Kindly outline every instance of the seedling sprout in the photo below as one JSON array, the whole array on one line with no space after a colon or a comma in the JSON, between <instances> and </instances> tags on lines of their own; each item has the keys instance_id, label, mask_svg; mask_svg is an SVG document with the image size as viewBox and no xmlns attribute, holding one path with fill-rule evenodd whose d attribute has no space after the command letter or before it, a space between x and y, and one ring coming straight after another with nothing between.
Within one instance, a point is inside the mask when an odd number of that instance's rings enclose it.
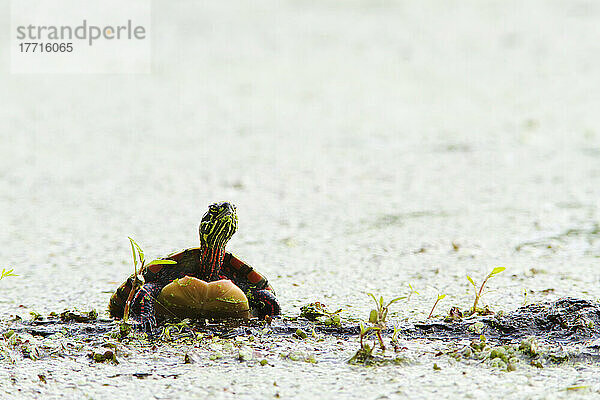
<instances>
[{"instance_id":1,"label":"seedling sprout","mask_svg":"<svg viewBox=\"0 0 600 400\"><path fill-rule=\"evenodd\" d=\"M13 269L7 270L4 267L0 276L0 280L1 280L6 277L13 276L19 276L13 273Z\"/></svg>"},{"instance_id":2,"label":"seedling sprout","mask_svg":"<svg viewBox=\"0 0 600 400\"><path fill-rule=\"evenodd\" d=\"M446 295L444 294L438 294L437 298L427 318L428 319L430 319L431 318L436 307L439 302L440 301L446 297Z\"/></svg>"},{"instance_id":3,"label":"seedling sprout","mask_svg":"<svg viewBox=\"0 0 600 400\"><path fill-rule=\"evenodd\" d=\"M477 312L477 305L483 293L483 290L488 280L494 276L502 272L507 268L504 267L496 267L489 273L483 281L481 285L478 289L475 283L471 277L467 276L468 281L472 284L475 290L475 296L474 303L471 310L470 314L472 315Z\"/></svg>"}]
</instances>

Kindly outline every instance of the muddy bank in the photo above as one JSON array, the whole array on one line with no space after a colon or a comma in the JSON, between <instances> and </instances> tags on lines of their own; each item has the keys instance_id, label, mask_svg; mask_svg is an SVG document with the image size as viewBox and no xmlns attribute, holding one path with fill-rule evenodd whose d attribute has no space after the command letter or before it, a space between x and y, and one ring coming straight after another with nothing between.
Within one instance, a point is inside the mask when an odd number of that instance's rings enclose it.
<instances>
[{"instance_id":1,"label":"muddy bank","mask_svg":"<svg viewBox=\"0 0 600 400\"><path fill-rule=\"evenodd\" d=\"M585 368L600 361L600 346L595 341L600 335L600 306L595 302L574 298L564 298L556 301L531 304L508 313L470 317L459 320L442 319L408 322L388 321L388 328L381 331L388 351L381 350L374 335L364 338L365 348L360 347L360 324L344 319L326 318L321 320L302 316L282 316L269 321L196 321L188 320L161 323L155 337L149 338L146 334L124 330L121 322L99 317L95 311L67 311L44 316L33 312L29 321L18 317L0 321L0 372L26 365L42 372L20 384L23 374L10 374L13 387L31 390L32 379L44 386L61 376L69 381L72 367L89 374L101 367L105 372L105 379L188 379L190 372L208 366L218 371L234 368L268 367L297 369L299 363L345 371L349 368L396 368L400 373L414 369L435 373L450 366L467 370L474 368L484 371L521 372L558 368ZM569 390L587 390L585 385L571 385ZM431 365L424 369L424 355ZM42 371L49 367L53 375Z\"/></svg>"},{"instance_id":2,"label":"muddy bank","mask_svg":"<svg viewBox=\"0 0 600 400\"><path fill-rule=\"evenodd\" d=\"M600 309L597 302L573 298L565 298L552 302L546 302L527 305L509 313L477 317L455 322L445 322L439 321L415 323L412 327L408 326L404 329L410 337L416 337L434 339L456 339L484 334L488 338L503 340L516 340L531 336L557 343L577 343L597 338L600 334Z\"/></svg>"},{"instance_id":3,"label":"muddy bank","mask_svg":"<svg viewBox=\"0 0 600 400\"><path fill-rule=\"evenodd\" d=\"M600 337L600 305L596 302L574 298L564 298L556 301L531 304L510 312L496 315L473 316L456 320L450 318L417 322L395 323L400 336L406 339L451 340L476 339L483 335L489 340L512 341L533 337L550 342L564 344L577 344ZM300 330L343 338L349 338L360 334L360 324L342 321L338 324L324 324L301 317L277 317L268 323L254 319L246 322L228 321L229 322L187 320L173 324L186 328L179 336L183 337L187 334L202 333L227 338L255 335L265 331L274 336L283 335L294 335ZM31 321L15 320L1 323L2 331L25 332L34 336L47 337L60 333L75 338L87 338L117 332L121 322L110 319L102 319L79 317L82 313L66 313L68 318L60 318L57 314ZM160 332L172 324L163 324L159 328L152 340L161 340ZM393 332L392 328L382 330L383 335L390 336Z\"/></svg>"}]
</instances>

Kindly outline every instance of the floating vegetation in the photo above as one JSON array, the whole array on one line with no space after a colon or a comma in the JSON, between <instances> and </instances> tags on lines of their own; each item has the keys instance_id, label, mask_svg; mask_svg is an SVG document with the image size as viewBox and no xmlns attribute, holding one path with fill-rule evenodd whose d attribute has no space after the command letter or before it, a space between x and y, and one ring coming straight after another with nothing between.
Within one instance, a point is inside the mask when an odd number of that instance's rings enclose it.
<instances>
[{"instance_id":1,"label":"floating vegetation","mask_svg":"<svg viewBox=\"0 0 600 400\"><path fill-rule=\"evenodd\" d=\"M313 354L309 354L303 351L297 350L286 353L282 353L280 354L281 358L286 359L297 362L297 361L301 361L314 364L317 362L316 359Z\"/></svg>"},{"instance_id":2,"label":"floating vegetation","mask_svg":"<svg viewBox=\"0 0 600 400\"><path fill-rule=\"evenodd\" d=\"M300 339L306 339L308 338L308 334L303 330L300 328L298 328L294 334L294 336Z\"/></svg>"},{"instance_id":3,"label":"floating vegetation","mask_svg":"<svg viewBox=\"0 0 600 400\"><path fill-rule=\"evenodd\" d=\"M191 326L192 322L190 319L185 319L177 323L165 323L162 329L162 331L159 337L162 341L168 342L183 338L196 338L196 333L192 330Z\"/></svg>"},{"instance_id":4,"label":"floating vegetation","mask_svg":"<svg viewBox=\"0 0 600 400\"><path fill-rule=\"evenodd\" d=\"M329 326L341 326L341 319L339 314L343 309L339 309L333 312L329 311L323 303L315 302L301 307L300 317L305 318L310 321Z\"/></svg>"},{"instance_id":5,"label":"floating vegetation","mask_svg":"<svg viewBox=\"0 0 600 400\"><path fill-rule=\"evenodd\" d=\"M374 348L366 344L364 348L359 349L353 357L347 362L353 365L376 366L394 365L403 366L411 365L412 360L405 356L394 355L392 356L386 356L383 354L374 354L373 352Z\"/></svg>"},{"instance_id":6,"label":"floating vegetation","mask_svg":"<svg viewBox=\"0 0 600 400\"><path fill-rule=\"evenodd\" d=\"M41 355L38 342L32 335L26 334L18 334L12 330L3 333L2 338L3 339L0 343L0 361L7 361L13 364L22 359L30 359L34 361L40 359Z\"/></svg>"},{"instance_id":7,"label":"floating vegetation","mask_svg":"<svg viewBox=\"0 0 600 400\"><path fill-rule=\"evenodd\" d=\"M483 363L490 368L502 370L508 372L515 371L521 366L531 366L537 368L543 368L549 364L560 364L570 360L569 355L560 347L555 347L548 345L542 345L536 337L529 337L521 340L520 342L501 345L494 345L488 342L487 338L482 334L479 339L473 339L469 345L447 353L457 360L475 360Z\"/></svg>"},{"instance_id":8,"label":"floating vegetation","mask_svg":"<svg viewBox=\"0 0 600 400\"><path fill-rule=\"evenodd\" d=\"M302 306L300 310L300 316L307 319L311 321L316 321L317 318L329 314L329 311L327 311L326 306L322 303L318 302L314 302L307 305Z\"/></svg>"},{"instance_id":9,"label":"floating vegetation","mask_svg":"<svg viewBox=\"0 0 600 400\"><path fill-rule=\"evenodd\" d=\"M61 313L59 317L61 321L66 322L89 322L97 320L98 314L95 309L85 312L86 311L81 311L74 309L76 310L66 310Z\"/></svg>"},{"instance_id":10,"label":"floating vegetation","mask_svg":"<svg viewBox=\"0 0 600 400\"><path fill-rule=\"evenodd\" d=\"M100 363L110 361L114 363L114 364L118 364L119 363L116 357L116 352L112 350L108 350L100 349L87 354L89 355L87 356L95 362Z\"/></svg>"}]
</instances>

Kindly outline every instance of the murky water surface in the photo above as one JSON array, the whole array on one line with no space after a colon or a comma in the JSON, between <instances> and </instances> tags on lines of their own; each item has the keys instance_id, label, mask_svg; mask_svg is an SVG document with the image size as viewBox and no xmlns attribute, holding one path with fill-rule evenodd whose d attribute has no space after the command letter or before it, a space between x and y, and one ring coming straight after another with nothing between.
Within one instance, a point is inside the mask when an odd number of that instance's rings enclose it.
<instances>
[{"instance_id":1,"label":"murky water surface","mask_svg":"<svg viewBox=\"0 0 600 400\"><path fill-rule=\"evenodd\" d=\"M597 31L600 9L594 1L498 2L290 1L261 3L154 3L152 75L8 75L8 56L2 57L0 125L0 261L20 275L0 281L0 327L6 328L10 315L97 308L102 319L110 293L131 271L128 236L134 237L152 257L197 244L197 225L208 203L225 199L237 203L240 225L228 248L271 279L287 316L298 316L301 305L320 300L347 319L367 318L372 306L368 291L388 299L409 294L409 283L419 294L391 306L389 325L425 320L438 294L447 294L433 314L447 314L451 306L469 307L474 297L467 275L479 282L496 265L508 269L491 280L481 301L497 312L567 296L594 301L598 297L600 242L598 202L600 187L600 135L597 116L600 82ZM103 336L84 342L62 338L62 356L47 354L39 360L0 361L0 398L273 398L490 398L593 398L600 392L600 369L595 358L547 364L541 369L523 362L513 372L505 372L478 361L437 355L466 344L450 340L400 339L406 362L375 367L346 364L358 347L358 338L316 334L301 341L289 335L242 336L238 339L120 348L119 364L93 362L86 355L103 344ZM8 3L1 2L0 25L8 26ZM239 361L241 347L253 356ZM193 353L193 363L184 363L184 354Z\"/></svg>"}]
</instances>

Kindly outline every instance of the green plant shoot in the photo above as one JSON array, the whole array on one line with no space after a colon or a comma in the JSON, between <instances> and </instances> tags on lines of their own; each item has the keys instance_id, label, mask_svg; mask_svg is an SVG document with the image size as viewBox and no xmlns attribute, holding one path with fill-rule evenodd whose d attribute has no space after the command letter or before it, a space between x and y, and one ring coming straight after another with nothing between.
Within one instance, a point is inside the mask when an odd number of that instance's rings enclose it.
<instances>
[{"instance_id":1,"label":"green plant shoot","mask_svg":"<svg viewBox=\"0 0 600 400\"><path fill-rule=\"evenodd\" d=\"M386 304L384 304L384 300L382 295L379 300L371 293L367 293L374 301L376 305L375 309L371 310L369 317L369 322L374 325L366 329L364 335L361 335L361 348L363 347L362 342L362 337L371 331L375 331L381 348L383 350L385 350L385 347L381 333L381 332L386 326L386 319L389 311L389 307L394 303L405 298L404 296L395 298Z\"/></svg>"},{"instance_id":2,"label":"green plant shoot","mask_svg":"<svg viewBox=\"0 0 600 400\"><path fill-rule=\"evenodd\" d=\"M494 276L502 272L507 268L503 267L496 267L486 276L478 290L478 287L470 276L467 276L468 281L471 283L475 290L475 298L474 303L471 310L471 316L477 312L477 305L482 295L485 286L488 280Z\"/></svg>"},{"instance_id":3,"label":"green plant shoot","mask_svg":"<svg viewBox=\"0 0 600 400\"><path fill-rule=\"evenodd\" d=\"M407 297L407 301L410 301L411 296L414 294L419 295L419 292L418 292L414 289L410 283L408 285L410 289L410 291Z\"/></svg>"},{"instance_id":4,"label":"green plant shoot","mask_svg":"<svg viewBox=\"0 0 600 400\"><path fill-rule=\"evenodd\" d=\"M427 318L428 319L430 319L431 318L436 307L439 302L440 301L446 297L446 295L444 294L438 294L437 298Z\"/></svg>"},{"instance_id":5,"label":"green plant shoot","mask_svg":"<svg viewBox=\"0 0 600 400\"><path fill-rule=\"evenodd\" d=\"M0 280L1 280L6 277L13 276L18 276L18 275L13 273L14 269L6 270L4 267L0 276Z\"/></svg>"}]
</instances>

